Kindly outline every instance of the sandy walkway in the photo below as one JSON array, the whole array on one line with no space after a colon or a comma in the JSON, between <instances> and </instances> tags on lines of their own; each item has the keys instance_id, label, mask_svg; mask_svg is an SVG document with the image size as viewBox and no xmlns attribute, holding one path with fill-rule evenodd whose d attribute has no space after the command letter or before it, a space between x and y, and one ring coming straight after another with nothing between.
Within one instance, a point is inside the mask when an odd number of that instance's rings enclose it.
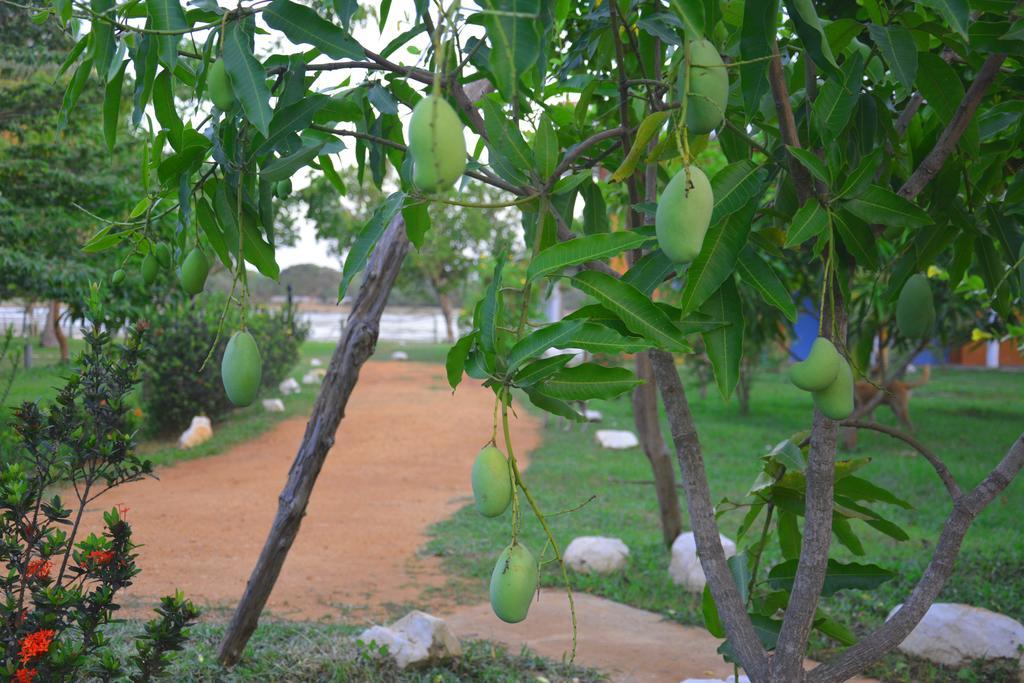
<instances>
[{"instance_id":1,"label":"sandy walkway","mask_svg":"<svg viewBox=\"0 0 1024 683\"><path fill-rule=\"evenodd\" d=\"M445 584L437 558L418 557L429 525L452 514L471 497L469 478L473 458L490 434L494 394L470 381L452 395L445 381L443 366L394 362L372 362L365 365L334 445L319 477L305 520L267 606L277 616L306 619L385 616L387 605L418 602L424 589ZM179 587L211 616L232 608L242 593L276 511L277 499L305 428L305 419L291 419L223 454L159 470L160 479L129 484L98 500L92 514L93 525L102 526L100 513L118 503L126 505L140 548L141 576L124 596L124 604L131 615L143 615L164 595ZM512 431L516 450L526 454L539 444L539 422L522 409Z\"/></svg>"}]
</instances>

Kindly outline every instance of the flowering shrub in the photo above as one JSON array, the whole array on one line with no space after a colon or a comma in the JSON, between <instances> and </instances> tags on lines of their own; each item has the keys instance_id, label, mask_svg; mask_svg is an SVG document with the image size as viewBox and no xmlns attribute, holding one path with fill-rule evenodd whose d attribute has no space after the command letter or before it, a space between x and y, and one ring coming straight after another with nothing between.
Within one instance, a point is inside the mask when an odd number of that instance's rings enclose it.
<instances>
[{"instance_id":1,"label":"flowering shrub","mask_svg":"<svg viewBox=\"0 0 1024 683\"><path fill-rule=\"evenodd\" d=\"M138 380L140 352L145 324L131 330L125 344L118 344L105 332L86 333L87 348L79 360L79 371L69 378L53 403L45 407L26 402L13 413L14 452L5 452L0 477L0 562L7 570L0 578L0 645L5 649L0 678L21 683L90 679L147 681L161 674L169 663L169 653L180 649L198 612L180 593L163 598L156 617L137 639L135 654L123 661L110 650L103 631L118 610L117 595L139 574L131 528L124 508L114 508L103 515L103 532L81 538L84 509L113 487L151 475L151 464L134 456L134 416L127 399ZM46 498L55 486L71 488L77 501L69 509L57 494Z\"/></svg>"}]
</instances>

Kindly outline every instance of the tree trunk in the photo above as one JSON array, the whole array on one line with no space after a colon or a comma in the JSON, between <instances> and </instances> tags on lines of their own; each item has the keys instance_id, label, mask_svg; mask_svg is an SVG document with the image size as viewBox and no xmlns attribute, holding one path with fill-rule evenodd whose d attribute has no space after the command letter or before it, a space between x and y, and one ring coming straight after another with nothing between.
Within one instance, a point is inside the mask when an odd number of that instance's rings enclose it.
<instances>
[{"instance_id":1,"label":"tree trunk","mask_svg":"<svg viewBox=\"0 0 1024 683\"><path fill-rule=\"evenodd\" d=\"M59 314L55 320L55 323L53 329L60 352L60 362L64 364L69 362L69 349L68 340L61 327Z\"/></svg>"},{"instance_id":2,"label":"tree trunk","mask_svg":"<svg viewBox=\"0 0 1024 683\"><path fill-rule=\"evenodd\" d=\"M651 465L658 502L660 520L665 546L669 548L682 531L682 522L681 511L676 488L674 466L662 434L658 408L657 389L649 356L646 351L636 355L636 369L638 378L644 382L634 390L632 398L635 424L640 442Z\"/></svg>"},{"instance_id":3,"label":"tree trunk","mask_svg":"<svg viewBox=\"0 0 1024 683\"><path fill-rule=\"evenodd\" d=\"M454 344L456 340L457 332L454 316L454 312L450 296L448 294L438 291L438 300L445 323L446 342L449 344Z\"/></svg>"},{"instance_id":4,"label":"tree trunk","mask_svg":"<svg viewBox=\"0 0 1024 683\"><path fill-rule=\"evenodd\" d=\"M400 215L393 220L376 246L340 340L330 361L324 381L284 488L279 497L279 507L266 542L220 646L219 657L222 664L230 666L238 662L280 573L288 552L299 530L313 487L329 450L333 446L336 433L363 364L372 354L378 338L380 318L409 246L404 223Z\"/></svg>"},{"instance_id":5,"label":"tree trunk","mask_svg":"<svg viewBox=\"0 0 1024 683\"><path fill-rule=\"evenodd\" d=\"M50 348L57 347L59 344L56 331L59 327L60 302L56 300L50 300L46 320L41 335L40 342L43 347Z\"/></svg>"}]
</instances>

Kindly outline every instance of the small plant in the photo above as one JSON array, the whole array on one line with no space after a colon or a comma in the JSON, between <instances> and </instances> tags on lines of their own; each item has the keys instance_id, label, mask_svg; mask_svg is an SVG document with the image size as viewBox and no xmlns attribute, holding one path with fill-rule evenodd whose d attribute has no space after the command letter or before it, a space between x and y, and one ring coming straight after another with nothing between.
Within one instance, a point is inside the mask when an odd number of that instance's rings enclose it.
<instances>
[{"instance_id":1,"label":"small plant","mask_svg":"<svg viewBox=\"0 0 1024 683\"><path fill-rule=\"evenodd\" d=\"M104 531L82 537L84 511L111 488L152 475L152 464L134 455L135 427L128 397L139 379L140 356L146 324L131 328L125 344L118 344L107 332L91 331L84 334L87 347L78 361L79 370L69 378L53 403L44 407L27 402L15 411L12 426L15 434L13 452L5 454L0 480L0 560L7 570L0 580L0 637L5 656L0 675L19 683L89 679L146 681L160 675L169 663L169 653L181 649L198 611L180 592L162 599L157 615L136 639L136 653L125 660L115 655L103 632L119 608L117 592L131 585L139 571L131 528L123 508L113 508L103 515ZM58 495L48 496L54 486L71 487L77 502L69 509Z\"/></svg>"}]
</instances>

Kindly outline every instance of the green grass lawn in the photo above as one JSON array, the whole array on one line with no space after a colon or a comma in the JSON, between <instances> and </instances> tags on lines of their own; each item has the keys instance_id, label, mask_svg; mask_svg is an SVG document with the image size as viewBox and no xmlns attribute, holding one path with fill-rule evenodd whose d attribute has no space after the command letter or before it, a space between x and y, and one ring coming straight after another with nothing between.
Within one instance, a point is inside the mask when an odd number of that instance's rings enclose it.
<instances>
[{"instance_id":1,"label":"green grass lawn","mask_svg":"<svg viewBox=\"0 0 1024 683\"><path fill-rule=\"evenodd\" d=\"M532 453L525 480L547 514L575 508L594 495L594 500L575 512L548 519L562 548L576 535L620 536L632 550L629 571L609 577L573 576L575 588L651 610L685 624L701 624L700 599L675 587L668 577L669 556L662 545L653 486L621 483L652 478L642 450L604 451L597 447L591 426L584 431L547 428L542 446ZM873 458L860 475L892 490L913 504L913 509L881 508L912 537L901 544L855 521L868 554L859 561L875 562L899 572L899 578L872 593L847 592L827 601L830 609L861 633L884 618L889 609L901 601L922 572L950 505L944 489L930 466L901 443L876 433L862 433L855 456ZM1024 374L939 369L928 386L915 390L910 409L919 436L944 458L963 487L975 485L1024 429ZM707 399L700 399L693 381L687 381L688 394L699 431L714 499L743 497L759 471L758 458L773 444L809 425L811 397L789 385L779 373L761 372L752 395L752 415L740 417L736 402L724 403L713 387ZM1024 480L1018 479L977 519L967 537L955 574L940 599L970 603L1024 620L1024 535L1019 532L1024 500ZM496 555L509 539L509 513L498 519L484 519L469 506L435 527L427 551L443 557L448 572L473 579L481 599ZM889 680L947 680L953 674L893 654L872 672ZM630 403L626 397L588 404L604 413L602 428L633 429ZM972 667L956 673L964 680L999 680L1000 669ZM546 545L539 524L528 518L523 539L536 552ZM734 538L743 512L727 514L721 520L723 533ZM560 576L552 563L541 576L545 585L560 585ZM886 407L876 413L882 423L896 423ZM770 562L779 559L778 547L772 543L766 556ZM825 655L829 644L820 640L814 645L819 656ZM842 559L853 559L840 548L835 554Z\"/></svg>"}]
</instances>

